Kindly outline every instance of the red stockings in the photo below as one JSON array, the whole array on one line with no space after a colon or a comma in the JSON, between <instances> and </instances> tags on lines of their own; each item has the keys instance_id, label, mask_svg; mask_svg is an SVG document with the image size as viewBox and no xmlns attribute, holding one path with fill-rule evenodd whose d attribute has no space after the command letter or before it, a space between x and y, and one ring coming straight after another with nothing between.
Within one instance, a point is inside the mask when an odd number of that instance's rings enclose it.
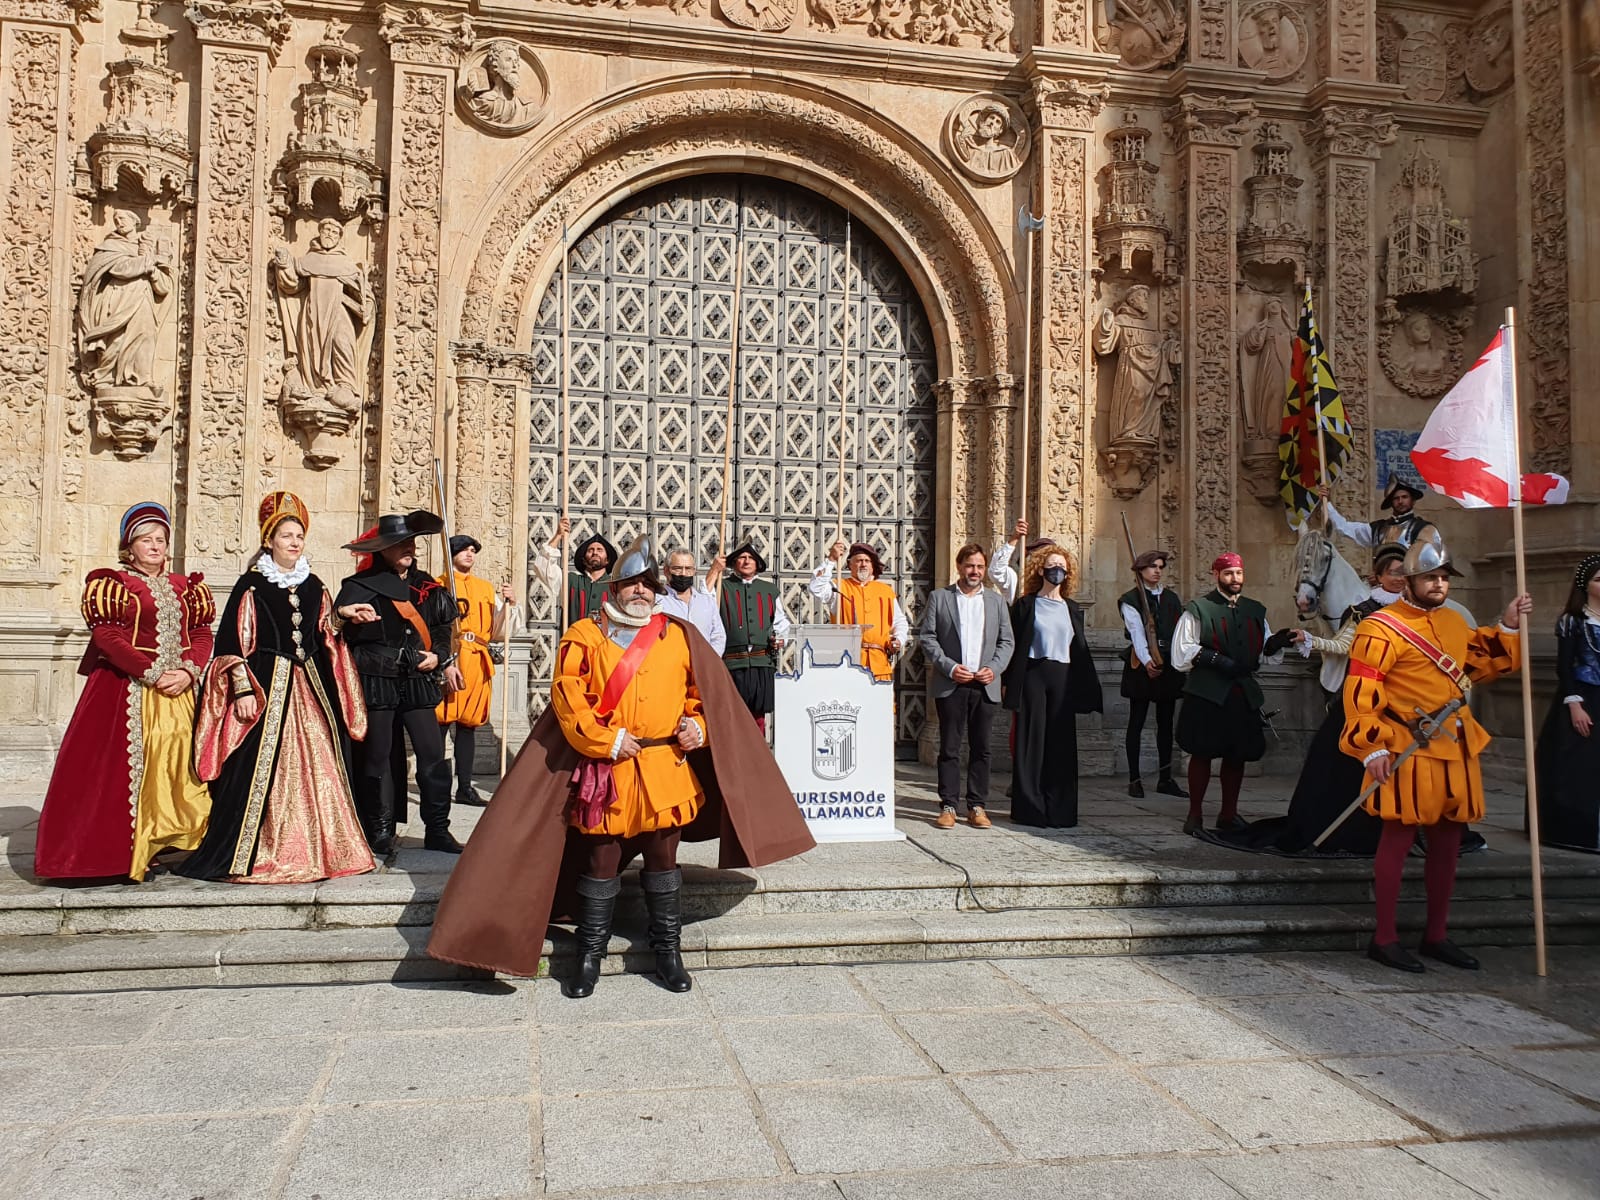
<instances>
[{"instance_id":1,"label":"red stockings","mask_svg":"<svg viewBox=\"0 0 1600 1200\"><path fill-rule=\"evenodd\" d=\"M1449 906L1454 885L1460 845L1465 826L1459 822L1445 820L1427 828L1427 851L1424 874L1427 902L1427 921L1424 940L1431 942L1444 940L1447 935ZM1416 828L1395 820L1385 820L1374 864L1374 884L1376 903L1376 928L1374 939L1380 946L1398 943L1397 912L1404 863L1415 838Z\"/></svg>"},{"instance_id":2,"label":"red stockings","mask_svg":"<svg viewBox=\"0 0 1600 1200\"><path fill-rule=\"evenodd\" d=\"M1220 774L1222 793L1222 802L1218 824L1224 825L1237 817L1239 799L1245 772L1245 764L1241 761L1223 759ZM1203 804L1212 774L1211 761L1197 756L1190 756L1187 775L1190 798L1188 820L1198 822L1203 820Z\"/></svg>"}]
</instances>

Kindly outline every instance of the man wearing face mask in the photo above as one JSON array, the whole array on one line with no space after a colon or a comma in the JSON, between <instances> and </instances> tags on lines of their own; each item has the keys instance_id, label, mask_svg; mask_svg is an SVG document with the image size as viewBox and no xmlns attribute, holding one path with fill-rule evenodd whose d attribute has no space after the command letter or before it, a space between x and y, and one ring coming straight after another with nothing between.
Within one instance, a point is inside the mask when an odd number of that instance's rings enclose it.
<instances>
[{"instance_id":1,"label":"man wearing face mask","mask_svg":"<svg viewBox=\"0 0 1600 1200\"><path fill-rule=\"evenodd\" d=\"M1193 835L1203 827L1203 802L1211 777L1211 760L1221 758L1222 805L1216 829L1226 831L1248 826L1238 815L1238 801L1246 764L1265 756L1263 706L1265 697L1256 676L1263 662L1281 663L1283 649L1292 642L1292 631L1271 632L1263 604L1242 595L1245 574L1241 556L1230 552L1218 556L1212 566L1216 587L1187 606L1173 634L1172 665L1187 676L1176 732L1177 744L1189 755L1188 778L1190 801L1184 831Z\"/></svg>"},{"instance_id":2,"label":"man wearing face mask","mask_svg":"<svg viewBox=\"0 0 1600 1200\"><path fill-rule=\"evenodd\" d=\"M722 571L720 556L702 584L697 581L694 558L687 550L677 549L668 554L666 582L669 590L660 596L656 604L656 610L689 622L698 629L720 656L724 652L727 638L715 599L708 589L715 584Z\"/></svg>"},{"instance_id":3,"label":"man wearing face mask","mask_svg":"<svg viewBox=\"0 0 1600 1200\"><path fill-rule=\"evenodd\" d=\"M891 587L880 580L882 563L876 551L863 541L848 546L840 540L830 548L828 559L816 568L807 588L815 598L830 604L831 623L862 626L861 665L866 666L877 680L886 681L893 678L893 659L904 647L909 636L909 623ZM843 561L845 573L835 584L834 577L835 566Z\"/></svg>"}]
</instances>

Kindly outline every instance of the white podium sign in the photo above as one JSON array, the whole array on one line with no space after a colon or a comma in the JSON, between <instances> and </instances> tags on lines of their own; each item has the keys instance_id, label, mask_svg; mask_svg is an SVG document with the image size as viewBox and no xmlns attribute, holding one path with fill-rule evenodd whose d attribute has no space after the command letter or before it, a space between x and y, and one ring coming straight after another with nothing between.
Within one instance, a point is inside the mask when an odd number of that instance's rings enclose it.
<instances>
[{"instance_id":1,"label":"white podium sign","mask_svg":"<svg viewBox=\"0 0 1600 1200\"><path fill-rule=\"evenodd\" d=\"M905 837L894 825L894 740L892 683L876 681L867 669L854 665L848 653L835 665L816 665L809 642L801 644L798 673L775 679L774 755L812 834L818 842L899 840Z\"/></svg>"}]
</instances>

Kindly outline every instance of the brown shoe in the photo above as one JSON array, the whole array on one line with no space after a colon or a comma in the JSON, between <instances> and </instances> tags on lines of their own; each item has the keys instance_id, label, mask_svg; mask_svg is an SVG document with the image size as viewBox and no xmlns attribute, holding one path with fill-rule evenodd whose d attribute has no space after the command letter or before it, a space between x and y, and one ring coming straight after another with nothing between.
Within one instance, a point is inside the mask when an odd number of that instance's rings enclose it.
<instances>
[{"instance_id":1,"label":"brown shoe","mask_svg":"<svg viewBox=\"0 0 1600 1200\"><path fill-rule=\"evenodd\" d=\"M974 806L969 809L968 822L971 827L982 829L990 828L992 823L984 808L980 806Z\"/></svg>"},{"instance_id":2,"label":"brown shoe","mask_svg":"<svg viewBox=\"0 0 1600 1200\"><path fill-rule=\"evenodd\" d=\"M944 829L952 829L956 824L956 810L952 807L941 807L939 815L935 823L937 828Z\"/></svg>"}]
</instances>

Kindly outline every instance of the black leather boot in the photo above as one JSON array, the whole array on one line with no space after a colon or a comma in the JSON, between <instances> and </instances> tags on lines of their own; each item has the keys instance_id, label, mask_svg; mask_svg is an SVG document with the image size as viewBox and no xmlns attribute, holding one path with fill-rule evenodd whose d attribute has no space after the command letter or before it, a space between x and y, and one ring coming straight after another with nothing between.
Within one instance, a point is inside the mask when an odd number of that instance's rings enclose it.
<instances>
[{"instance_id":1,"label":"black leather boot","mask_svg":"<svg viewBox=\"0 0 1600 1200\"><path fill-rule=\"evenodd\" d=\"M463 846L450 834L450 795L451 777L448 763L441 757L437 762L418 767L419 807L425 828L424 849L454 854L462 853Z\"/></svg>"},{"instance_id":2,"label":"black leather boot","mask_svg":"<svg viewBox=\"0 0 1600 1200\"><path fill-rule=\"evenodd\" d=\"M394 828L393 817L384 796L383 780L361 775L356 781L358 818L369 847L377 858L387 857L394 850Z\"/></svg>"},{"instance_id":3,"label":"black leather boot","mask_svg":"<svg viewBox=\"0 0 1600 1200\"><path fill-rule=\"evenodd\" d=\"M577 881L578 907L576 932L579 952L578 964L565 992L571 998L586 998L592 994L598 979L610 936L616 901L621 886L619 877L604 880L582 875Z\"/></svg>"},{"instance_id":4,"label":"black leather boot","mask_svg":"<svg viewBox=\"0 0 1600 1200\"><path fill-rule=\"evenodd\" d=\"M651 949L655 952L657 971L663 985L671 992L682 993L691 990L692 981L681 960L681 869L663 872L641 871L640 878L649 917L648 938Z\"/></svg>"}]
</instances>

